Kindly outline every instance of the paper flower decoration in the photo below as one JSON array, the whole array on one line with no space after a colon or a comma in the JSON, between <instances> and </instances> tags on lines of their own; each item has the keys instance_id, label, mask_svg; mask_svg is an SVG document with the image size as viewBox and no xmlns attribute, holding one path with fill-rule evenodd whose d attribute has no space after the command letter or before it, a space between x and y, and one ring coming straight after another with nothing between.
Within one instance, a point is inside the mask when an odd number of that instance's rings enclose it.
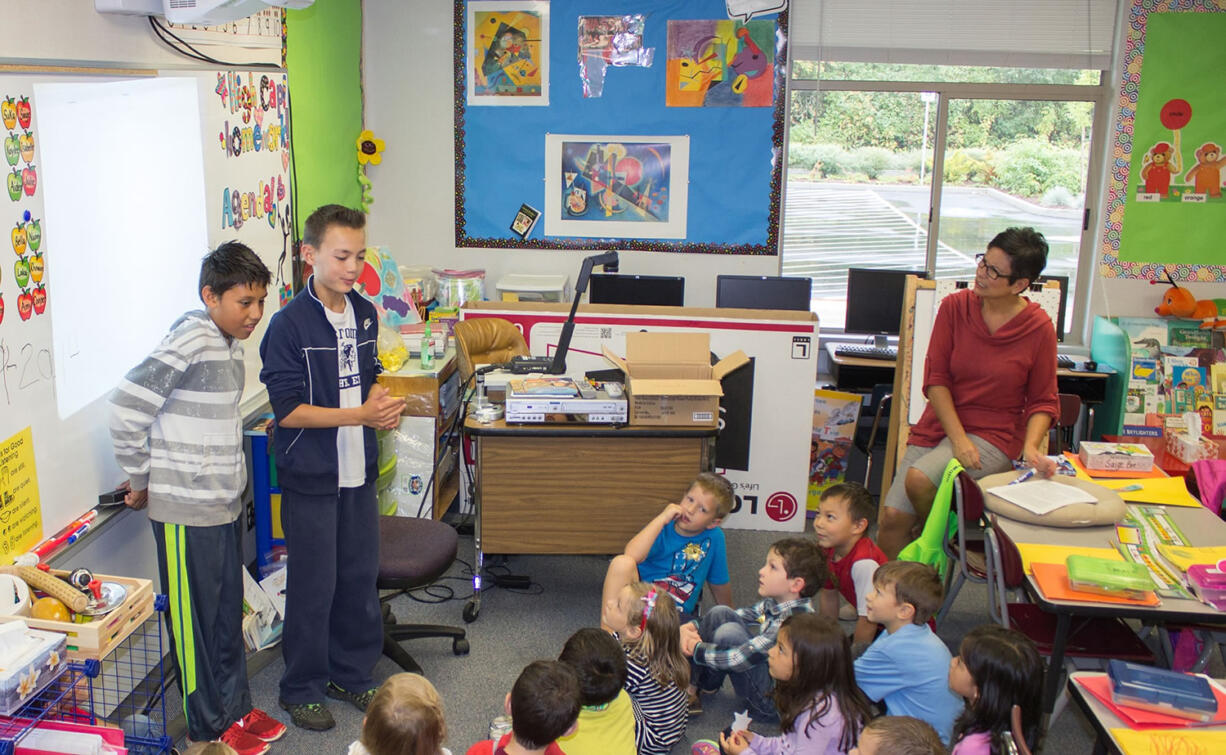
<instances>
[{"instance_id":1,"label":"paper flower decoration","mask_svg":"<svg viewBox=\"0 0 1226 755\"><path fill-rule=\"evenodd\" d=\"M360 165L373 164L380 164L381 160L381 152L385 149L385 144L384 140L376 138L370 130L363 130L359 136L356 143L358 154L358 160Z\"/></svg>"}]
</instances>

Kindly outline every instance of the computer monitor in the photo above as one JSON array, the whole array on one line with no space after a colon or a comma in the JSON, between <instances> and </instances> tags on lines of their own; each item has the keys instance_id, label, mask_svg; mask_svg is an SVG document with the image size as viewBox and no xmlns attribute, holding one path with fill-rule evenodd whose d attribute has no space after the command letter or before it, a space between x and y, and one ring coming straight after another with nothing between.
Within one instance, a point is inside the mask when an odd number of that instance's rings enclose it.
<instances>
[{"instance_id":1,"label":"computer monitor","mask_svg":"<svg viewBox=\"0 0 1226 755\"><path fill-rule=\"evenodd\" d=\"M806 277L717 275L716 308L725 308L809 311L811 307L811 279Z\"/></svg>"},{"instance_id":2,"label":"computer monitor","mask_svg":"<svg viewBox=\"0 0 1226 755\"><path fill-rule=\"evenodd\" d=\"M902 310L906 276L915 275L921 278L928 278L925 270L907 270L848 268L848 277L844 329L846 333L874 335L877 347L888 347L887 335L898 336Z\"/></svg>"},{"instance_id":3,"label":"computer monitor","mask_svg":"<svg viewBox=\"0 0 1226 755\"><path fill-rule=\"evenodd\" d=\"M1054 324L1058 341L1063 342L1065 331L1065 326L1066 310L1069 287L1070 276L1052 275L1040 275L1035 280L1035 284L1041 284L1051 280L1057 281L1060 286L1060 296L1058 310L1058 315Z\"/></svg>"},{"instance_id":4,"label":"computer monitor","mask_svg":"<svg viewBox=\"0 0 1226 755\"><path fill-rule=\"evenodd\" d=\"M611 304L653 306L684 306L685 277L599 273L593 273L589 280L589 302L593 304Z\"/></svg>"}]
</instances>

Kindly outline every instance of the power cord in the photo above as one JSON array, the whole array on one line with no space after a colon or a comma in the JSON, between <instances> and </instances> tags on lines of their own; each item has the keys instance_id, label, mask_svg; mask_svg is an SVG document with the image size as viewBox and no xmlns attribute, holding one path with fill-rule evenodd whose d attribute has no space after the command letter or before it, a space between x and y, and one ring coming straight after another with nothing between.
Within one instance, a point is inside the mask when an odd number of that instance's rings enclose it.
<instances>
[{"instance_id":1,"label":"power cord","mask_svg":"<svg viewBox=\"0 0 1226 755\"><path fill-rule=\"evenodd\" d=\"M220 60L203 53L175 33L168 27L158 23L154 16L147 16L151 28L160 41L173 51L185 57L212 64L225 67L244 68L253 68L275 70L282 70L281 65L266 63L230 62Z\"/></svg>"}]
</instances>

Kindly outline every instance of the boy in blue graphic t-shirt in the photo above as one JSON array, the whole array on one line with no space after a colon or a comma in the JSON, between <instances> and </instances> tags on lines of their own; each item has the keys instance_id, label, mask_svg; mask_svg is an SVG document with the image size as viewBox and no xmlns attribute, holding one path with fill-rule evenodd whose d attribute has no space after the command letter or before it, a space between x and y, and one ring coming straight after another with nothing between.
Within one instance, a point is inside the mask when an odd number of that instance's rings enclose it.
<instances>
[{"instance_id":1,"label":"boy in blue graphic t-shirt","mask_svg":"<svg viewBox=\"0 0 1226 755\"><path fill-rule=\"evenodd\" d=\"M629 541L623 554L613 558L608 568L603 588L602 605L615 599L625 585L640 581L651 582L674 599L683 614L695 615L703 582L709 585L716 603L731 606L731 591L727 567L724 535L719 526L732 509L734 496L731 484L721 475L705 472L697 476L680 504L670 504Z\"/></svg>"}]
</instances>

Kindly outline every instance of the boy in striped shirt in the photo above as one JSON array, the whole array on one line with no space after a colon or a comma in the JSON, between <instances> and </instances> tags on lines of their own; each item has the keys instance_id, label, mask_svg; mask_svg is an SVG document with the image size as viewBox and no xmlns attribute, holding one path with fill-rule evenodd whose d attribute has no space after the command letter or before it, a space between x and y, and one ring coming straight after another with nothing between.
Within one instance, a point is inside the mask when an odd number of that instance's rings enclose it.
<instances>
[{"instance_id":1,"label":"boy in striped shirt","mask_svg":"<svg viewBox=\"0 0 1226 755\"><path fill-rule=\"evenodd\" d=\"M130 490L124 502L133 509L147 508L155 537L162 590L169 596L172 640L190 741L222 741L241 755L262 755L287 728L251 704L241 626L243 594L240 515L246 478L239 405L245 382L242 341L250 336L261 319L271 273L249 247L231 240L207 255L202 263L198 289L206 310L184 313L146 360L128 372L112 395L110 429L117 461L128 475Z\"/></svg>"}]
</instances>

